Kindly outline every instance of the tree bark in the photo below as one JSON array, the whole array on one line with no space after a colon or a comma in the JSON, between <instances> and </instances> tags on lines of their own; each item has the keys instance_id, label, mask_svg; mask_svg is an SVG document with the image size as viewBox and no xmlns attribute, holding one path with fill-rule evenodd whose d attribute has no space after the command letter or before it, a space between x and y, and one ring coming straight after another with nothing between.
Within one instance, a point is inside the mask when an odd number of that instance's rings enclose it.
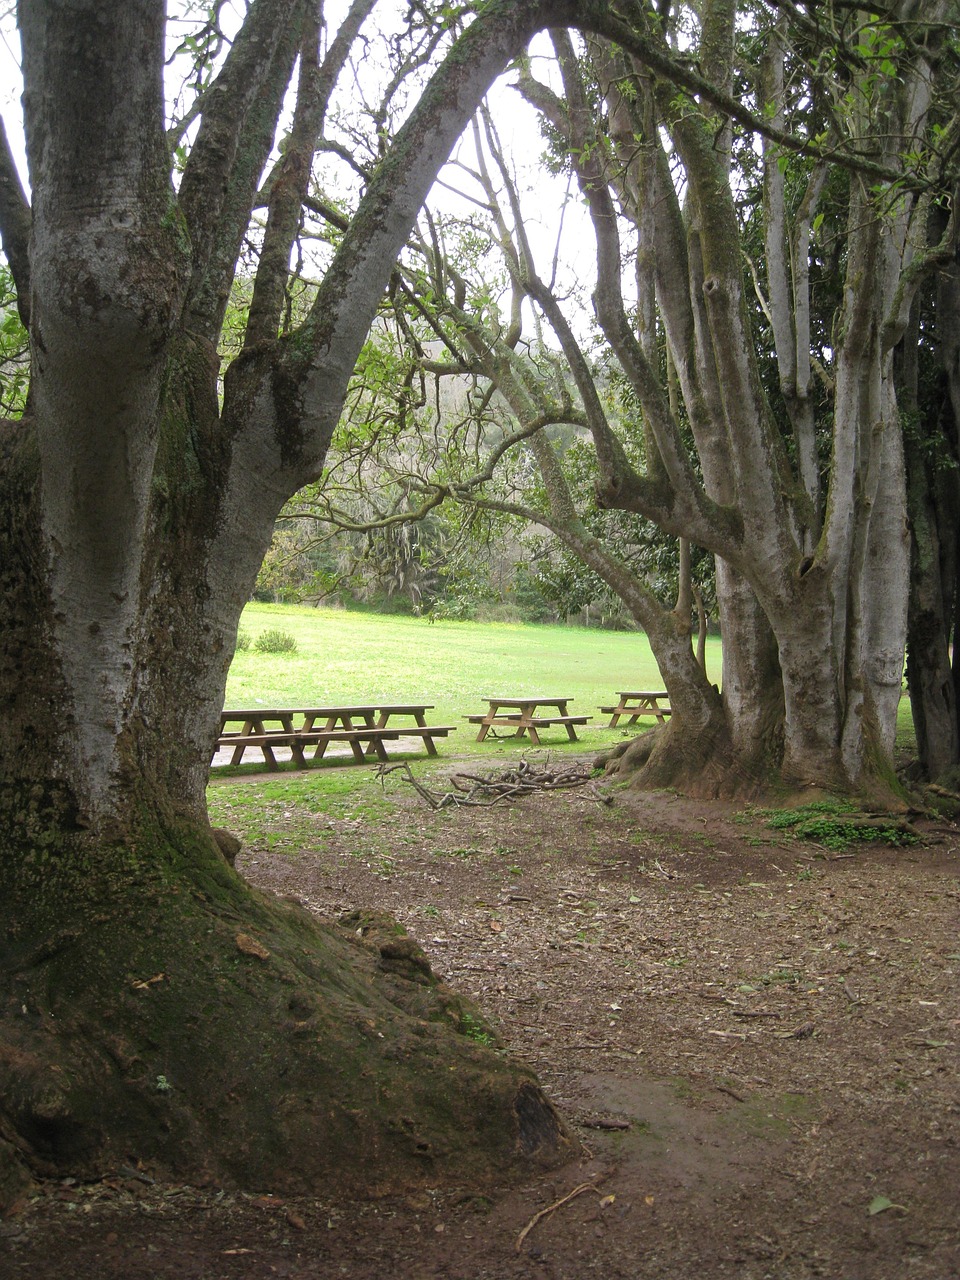
<instances>
[{"instance_id":1,"label":"tree bark","mask_svg":"<svg viewBox=\"0 0 960 1280\"><path fill-rule=\"evenodd\" d=\"M904 408L908 419L905 434L911 538L911 560L907 676L922 777L952 785L960 758L957 691L950 651L957 591L958 533L960 526L960 495L956 479L958 433L957 412L960 405L957 352L960 348L957 330L960 319L960 289L955 266L940 272L936 293L936 346L925 357L937 363L939 375L934 381L927 374L925 394L920 393L920 307L916 305L900 353Z\"/></svg>"},{"instance_id":2,"label":"tree bark","mask_svg":"<svg viewBox=\"0 0 960 1280\"><path fill-rule=\"evenodd\" d=\"M28 415L0 428L0 925L4 1034L0 1057L0 1187L14 1187L18 1169L94 1176L133 1156L175 1176L306 1192L328 1182L363 1193L452 1178L477 1185L568 1156L573 1143L529 1073L471 1037L479 1016L439 983L414 943L385 921L322 928L304 913L256 895L224 861L207 822L204 793L236 630L282 503L320 467L354 362L398 252L437 169L492 79L539 25L578 17L574 3L495 4L472 25L413 112L348 231L306 324L283 339L268 334L272 295L261 293L261 339L230 368L221 397L216 336L261 172L274 139L286 79L313 5L255 0L206 104L206 116L178 193L174 193L163 126L164 10L153 2L23 0L24 98L33 205L29 263L32 378ZM304 133L323 115L315 80L305 73L302 91ZM22 207L0 199L2 233L22 229ZM289 235L288 210L277 195L277 237Z\"/></svg>"}]
</instances>

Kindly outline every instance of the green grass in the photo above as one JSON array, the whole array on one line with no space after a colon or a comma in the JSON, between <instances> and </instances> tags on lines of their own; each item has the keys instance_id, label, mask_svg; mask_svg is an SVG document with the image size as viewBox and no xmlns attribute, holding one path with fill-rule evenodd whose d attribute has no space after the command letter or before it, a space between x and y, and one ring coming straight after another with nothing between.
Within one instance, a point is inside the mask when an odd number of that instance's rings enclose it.
<instances>
[{"instance_id":1,"label":"green grass","mask_svg":"<svg viewBox=\"0 0 960 1280\"><path fill-rule=\"evenodd\" d=\"M226 698L227 706L290 706L419 701L433 704L429 722L459 725L457 733L440 743L441 754L476 746L476 730L461 717L486 710L489 694L564 695L571 699L569 713L592 715L594 720L578 732L584 749L610 745L619 739L621 730L607 730L598 706L611 704L618 689L662 689L662 680L645 635L569 627L448 621L429 624L427 619L295 606L250 604L244 612L240 628L250 638L251 647L236 654L229 675ZM296 639L296 652L289 654L258 653L254 647L259 633L280 629ZM720 642L712 638L708 645L708 670L713 680L720 679ZM560 748L568 744L564 729L549 730L542 735L544 747ZM505 740L490 741L491 756ZM653 718L641 722L642 727L652 727Z\"/></svg>"},{"instance_id":2,"label":"green grass","mask_svg":"<svg viewBox=\"0 0 960 1280\"><path fill-rule=\"evenodd\" d=\"M526 739L492 738L478 747L475 728L462 717L486 710L486 699L491 693L565 695L571 699L569 713L591 715L593 720L578 731L579 743L569 743L563 729L552 729L541 735L545 749L592 751L613 744L637 729L606 729L609 718L598 711L621 689L661 689L662 679L644 634L547 625L442 621L431 623L421 618L289 605L249 604L240 624L250 646L237 652L229 673L226 697L227 706L301 706L392 701L433 703L429 722L458 725L457 732L438 744L442 757L479 751L490 756L530 749ZM297 647L292 653L258 653L254 647L260 634L278 630L291 634ZM902 698L898 716L897 747L915 747L909 698ZM709 678L719 683L721 671L720 640L711 636L706 650ZM641 720L639 729L653 727L654 719Z\"/></svg>"},{"instance_id":3,"label":"green grass","mask_svg":"<svg viewBox=\"0 0 960 1280\"><path fill-rule=\"evenodd\" d=\"M255 784L230 781L231 770L225 780L209 788L208 805L212 825L226 827L249 847L259 846L291 853L304 846L315 847L323 841L328 818L340 822L362 822L367 830L375 832L393 810L393 801L369 769L342 769L325 771L320 775L316 771L267 774L260 772ZM371 846L375 837L364 835L363 840ZM317 785L319 775L323 778L322 786Z\"/></svg>"}]
</instances>

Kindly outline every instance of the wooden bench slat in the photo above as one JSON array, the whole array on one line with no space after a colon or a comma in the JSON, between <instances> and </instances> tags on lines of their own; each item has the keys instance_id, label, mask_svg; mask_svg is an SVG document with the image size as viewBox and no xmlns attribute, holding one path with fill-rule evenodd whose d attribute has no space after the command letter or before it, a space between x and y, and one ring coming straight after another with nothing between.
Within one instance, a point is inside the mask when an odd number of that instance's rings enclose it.
<instances>
[{"instance_id":1,"label":"wooden bench slat","mask_svg":"<svg viewBox=\"0 0 960 1280\"><path fill-rule=\"evenodd\" d=\"M381 728L366 726L358 726L353 728L297 730L291 736L303 742L310 743L324 740L331 741L346 741L364 739L384 738L389 739L398 736L404 731L398 728Z\"/></svg>"},{"instance_id":2,"label":"wooden bench slat","mask_svg":"<svg viewBox=\"0 0 960 1280\"><path fill-rule=\"evenodd\" d=\"M219 737L218 744L225 748L241 745L248 746L257 746L265 743L276 746L289 745L299 736L296 732L280 731L275 733L251 734L224 734Z\"/></svg>"},{"instance_id":3,"label":"wooden bench slat","mask_svg":"<svg viewBox=\"0 0 960 1280\"><path fill-rule=\"evenodd\" d=\"M529 723L539 728L555 725L582 725L587 723L594 717L584 715L582 716L569 716L535 717L531 719Z\"/></svg>"},{"instance_id":4,"label":"wooden bench slat","mask_svg":"<svg viewBox=\"0 0 960 1280\"><path fill-rule=\"evenodd\" d=\"M641 707L631 706L621 706L606 706L598 708L602 714L619 714L620 716L631 715L643 716L670 715L671 709L667 706L660 706L653 708L646 706Z\"/></svg>"},{"instance_id":5,"label":"wooden bench slat","mask_svg":"<svg viewBox=\"0 0 960 1280\"><path fill-rule=\"evenodd\" d=\"M239 752L241 758L245 747L256 747L262 750L268 769L275 770L278 764L272 752L274 747L290 747L295 767L302 768L308 766L303 749L312 745L315 749L312 759L321 759L329 742L344 742L349 744L357 763L372 755L381 760L388 758L383 744L388 741L395 742L405 737L420 737L429 755L437 755L434 737L445 737L457 728L453 725L398 725L381 727L364 724L348 728L287 730L279 728L257 733L224 730L218 737L217 748ZM420 714L425 707L417 703L413 709ZM407 708L392 708L394 714Z\"/></svg>"}]
</instances>

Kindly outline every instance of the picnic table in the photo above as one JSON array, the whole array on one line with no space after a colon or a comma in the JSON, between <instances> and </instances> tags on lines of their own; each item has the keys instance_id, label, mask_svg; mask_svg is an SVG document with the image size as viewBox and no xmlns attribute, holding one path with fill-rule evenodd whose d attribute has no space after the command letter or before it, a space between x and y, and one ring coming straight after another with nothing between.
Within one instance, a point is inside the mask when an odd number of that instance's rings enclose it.
<instances>
[{"instance_id":1,"label":"picnic table","mask_svg":"<svg viewBox=\"0 0 960 1280\"><path fill-rule=\"evenodd\" d=\"M540 745L539 730L556 725L564 725L570 741L576 741L577 737L574 726L586 724L593 717L568 714L569 697L531 695L518 697L498 696L488 696L488 711L483 714L469 715L465 717L469 722L481 725L476 741L482 741L495 726L511 727L514 731L512 737L521 737L526 733L534 745ZM555 712L539 713L539 708L554 708Z\"/></svg>"},{"instance_id":2,"label":"picnic table","mask_svg":"<svg viewBox=\"0 0 960 1280\"><path fill-rule=\"evenodd\" d=\"M230 765L238 765L249 747L260 749L268 770L275 771L280 767L274 750L289 747L294 768L308 768L307 749L313 748L311 761L322 758L331 742L343 742L349 745L355 760L361 763L370 758L387 759L385 741L396 741L402 737L420 737L429 755L438 755L434 739L456 730L453 725L427 725L426 714L433 704L379 704L299 708L261 708L225 709L221 713L217 750L233 748Z\"/></svg>"},{"instance_id":3,"label":"picnic table","mask_svg":"<svg viewBox=\"0 0 960 1280\"><path fill-rule=\"evenodd\" d=\"M662 726L665 722L665 718L671 715L671 708L667 705L668 693L664 690L659 691L621 691L617 693L618 703L614 706L605 706L600 708L602 713L612 715L608 727L615 728L621 716L629 716L628 727L634 725L641 716L654 716Z\"/></svg>"}]
</instances>

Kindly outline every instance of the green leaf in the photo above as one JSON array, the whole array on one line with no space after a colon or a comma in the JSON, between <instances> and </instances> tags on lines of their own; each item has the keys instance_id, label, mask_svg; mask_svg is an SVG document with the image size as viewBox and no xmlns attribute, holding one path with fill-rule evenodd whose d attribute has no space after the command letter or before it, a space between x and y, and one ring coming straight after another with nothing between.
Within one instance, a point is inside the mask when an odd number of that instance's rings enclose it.
<instances>
[{"instance_id":1,"label":"green leaf","mask_svg":"<svg viewBox=\"0 0 960 1280\"><path fill-rule=\"evenodd\" d=\"M867 1211L869 1216L873 1216L891 1209L897 1209L903 1212L908 1212L905 1206L897 1204L884 1195L877 1195L870 1203Z\"/></svg>"}]
</instances>

